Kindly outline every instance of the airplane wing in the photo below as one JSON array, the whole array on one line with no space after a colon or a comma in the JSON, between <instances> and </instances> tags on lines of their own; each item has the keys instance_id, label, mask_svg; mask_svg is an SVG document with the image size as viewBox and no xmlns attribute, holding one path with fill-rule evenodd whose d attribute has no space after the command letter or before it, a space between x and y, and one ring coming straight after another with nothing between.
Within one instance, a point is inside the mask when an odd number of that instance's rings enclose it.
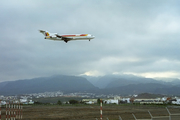
<instances>
[{"instance_id":1,"label":"airplane wing","mask_svg":"<svg viewBox=\"0 0 180 120\"><path fill-rule=\"evenodd\" d=\"M57 37L62 39L63 40L72 40L74 38L72 37L66 37L56 34Z\"/></svg>"},{"instance_id":2,"label":"airplane wing","mask_svg":"<svg viewBox=\"0 0 180 120\"><path fill-rule=\"evenodd\" d=\"M60 38L67 43L69 41L73 39L72 37L66 37L56 34L57 37Z\"/></svg>"},{"instance_id":3,"label":"airplane wing","mask_svg":"<svg viewBox=\"0 0 180 120\"><path fill-rule=\"evenodd\" d=\"M62 38L62 36L57 34L55 35L59 38Z\"/></svg>"}]
</instances>

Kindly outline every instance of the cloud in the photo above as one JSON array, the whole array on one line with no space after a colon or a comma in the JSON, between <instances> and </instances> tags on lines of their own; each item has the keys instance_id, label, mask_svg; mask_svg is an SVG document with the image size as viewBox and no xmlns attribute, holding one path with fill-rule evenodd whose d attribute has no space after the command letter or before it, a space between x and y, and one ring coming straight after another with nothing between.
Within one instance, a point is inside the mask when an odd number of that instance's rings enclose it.
<instances>
[{"instance_id":1,"label":"cloud","mask_svg":"<svg viewBox=\"0 0 180 120\"><path fill-rule=\"evenodd\" d=\"M179 60L180 56L178 51L180 51L179 44L179 32L180 28L179 19L180 19L179 14L180 10L178 5L179 1L175 0L172 3L167 0L153 1L146 0L142 1L132 1L134 0L122 1L115 0L111 1L107 0L102 1L98 0L97 1L87 0L86 2L81 0L53 1L48 1L38 0L40 1L31 0L23 1L3 0L0 6L1 21L0 38L0 51L2 51L0 54L0 71L1 81L30 78L44 76L49 76L55 74L61 74L78 75L82 74L95 75L95 76L100 75L116 73L132 73L147 76L145 73L150 73L156 77L156 73L172 72L178 74L179 70ZM90 33L97 37L91 41L71 41L67 43L56 41L45 40L43 35L38 32L39 29L47 30L50 32L54 32L63 34L72 33ZM174 74L165 74L168 76L173 77L179 76Z\"/></svg>"},{"instance_id":2,"label":"cloud","mask_svg":"<svg viewBox=\"0 0 180 120\"><path fill-rule=\"evenodd\" d=\"M180 78L179 73L177 72L171 71L168 71L164 72L152 72L138 73L130 73L132 72L128 73L122 73L125 74L129 74L137 76L140 76L148 78Z\"/></svg>"}]
</instances>

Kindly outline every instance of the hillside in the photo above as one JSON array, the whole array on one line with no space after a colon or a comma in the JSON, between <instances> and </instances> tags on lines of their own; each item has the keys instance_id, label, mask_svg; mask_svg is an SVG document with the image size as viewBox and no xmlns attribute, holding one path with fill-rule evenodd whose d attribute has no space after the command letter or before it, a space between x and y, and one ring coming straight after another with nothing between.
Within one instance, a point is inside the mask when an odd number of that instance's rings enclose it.
<instances>
[{"instance_id":1,"label":"hillside","mask_svg":"<svg viewBox=\"0 0 180 120\"><path fill-rule=\"evenodd\" d=\"M157 83L142 83L138 84L131 84L123 86L111 88L100 89L102 90L98 92L102 94L108 94L125 95L130 95L134 94L147 93L158 94L175 95L180 95L180 86L165 85Z\"/></svg>"},{"instance_id":2,"label":"hillside","mask_svg":"<svg viewBox=\"0 0 180 120\"><path fill-rule=\"evenodd\" d=\"M145 99L150 99L155 98L153 99L157 98L161 98L164 97L164 96L160 94L156 94L144 93L140 93L142 94L137 94L139 95L135 98L142 99L142 98Z\"/></svg>"},{"instance_id":3,"label":"hillside","mask_svg":"<svg viewBox=\"0 0 180 120\"><path fill-rule=\"evenodd\" d=\"M0 94L7 95L19 94L34 93L46 92L46 91L50 92L51 91L60 91L58 90L65 92L73 92L84 91L95 90L99 88L94 87L91 83L84 78L83 77L71 76L58 75L58 76L47 77L37 78L26 80L21 80L6 82L6 84L4 83L0 83L1 88L0 89Z\"/></svg>"},{"instance_id":4,"label":"hillside","mask_svg":"<svg viewBox=\"0 0 180 120\"><path fill-rule=\"evenodd\" d=\"M98 77L93 77L95 78L91 77L89 80L89 77L84 76L82 77L86 77L89 82L92 82L93 85L102 89L106 88L110 88L119 87L131 84L149 83L155 83L166 84L166 82L162 81L154 80L156 79L148 78L140 77L132 75L126 75L122 74L124 75L107 75L103 76L96 78ZM93 83L92 81L93 79Z\"/></svg>"},{"instance_id":5,"label":"hillside","mask_svg":"<svg viewBox=\"0 0 180 120\"><path fill-rule=\"evenodd\" d=\"M107 94L112 94L110 93L117 94L126 95L135 94L146 93L144 92L150 93L154 93L155 90L159 88L168 88L168 86L163 85L155 83L142 83L138 84L131 84L119 87L111 88L107 88L102 90L102 91L106 91Z\"/></svg>"}]
</instances>

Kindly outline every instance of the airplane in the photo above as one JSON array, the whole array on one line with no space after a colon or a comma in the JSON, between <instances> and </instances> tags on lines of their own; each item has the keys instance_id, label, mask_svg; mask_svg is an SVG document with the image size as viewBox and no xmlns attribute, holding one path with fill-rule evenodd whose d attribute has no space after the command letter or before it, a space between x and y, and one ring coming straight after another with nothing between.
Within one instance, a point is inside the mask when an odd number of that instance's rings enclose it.
<instances>
[{"instance_id":1,"label":"airplane","mask_svg":"<svg viewBox=\"0 0 180 120\"><path fill-rule=\"evenodd\" d=\"M51 33L47 31L41 30L38 31L43 34L44 36L45 34L45 38L43 39L46 39L58 41L63 41L67 43L68 41L75 40L89 40L90 42L90 40L95 38L96 37L90 34L66 34L62 35L55 33Z\"/></svg>"}]
</instances>

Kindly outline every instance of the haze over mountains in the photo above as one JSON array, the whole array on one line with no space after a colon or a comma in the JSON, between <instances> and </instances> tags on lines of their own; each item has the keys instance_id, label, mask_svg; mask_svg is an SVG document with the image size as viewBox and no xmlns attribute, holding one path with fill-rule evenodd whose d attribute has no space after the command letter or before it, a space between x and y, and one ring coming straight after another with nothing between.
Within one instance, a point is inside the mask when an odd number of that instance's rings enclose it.
<instances>
[{"instance_id":1,"label":"haze over mountains","mask_svg":"<svg viewBox=\"0 0 180 120\"><path fill-rule=\"evenodd\" d=\"M164 79L158 80L147 78L139 77L131 75L108 75L99 77L83 76L77 76L57 75L53 75L55 76L37 78L22 80L3 82L0 83L0 95L8 95L27 94L34 93L47 92L58 91L62 91L66 93L75 92L90 92L100 94L116 94L121 95L136 94L148 92L149 93L161 94L180 95L180 80L178 79L169 79L169 82L166 82L162 80Z\"/></svg>"}]
</instances>

